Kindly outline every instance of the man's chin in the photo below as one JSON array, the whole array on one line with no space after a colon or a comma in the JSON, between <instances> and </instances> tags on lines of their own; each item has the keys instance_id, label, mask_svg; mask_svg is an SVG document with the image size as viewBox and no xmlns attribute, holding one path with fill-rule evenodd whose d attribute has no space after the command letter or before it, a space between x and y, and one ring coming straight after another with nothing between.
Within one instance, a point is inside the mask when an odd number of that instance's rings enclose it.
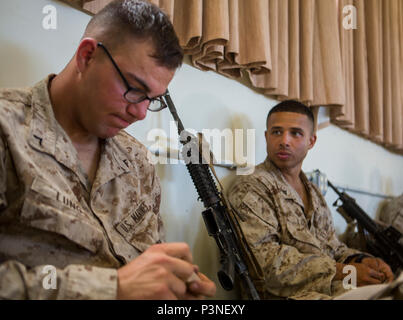
<instances>
[{"instance_id":1,"label":"man's chin","mask_svg":"<svg viewBox=\"0 0 403 320\"><path fill-rule=\"evenodd\" d=\"M98 135L99 138L104 139L112 138L118 134L119 132L123 130L124 129L116 128L108 128L108 129L101 132Z\"/></svg>"},{"instance_id":2,"label":"man's chin","mask_svg":"<svg viewBox=\"0 0 403 320\"><path fill-rule=\"evenodd\" d=\"M272 159L272 161L275 165L277 168L282 169L286 169L291 166L290 165L289 161L276 159Z\"/></svg>"}]
</instances>

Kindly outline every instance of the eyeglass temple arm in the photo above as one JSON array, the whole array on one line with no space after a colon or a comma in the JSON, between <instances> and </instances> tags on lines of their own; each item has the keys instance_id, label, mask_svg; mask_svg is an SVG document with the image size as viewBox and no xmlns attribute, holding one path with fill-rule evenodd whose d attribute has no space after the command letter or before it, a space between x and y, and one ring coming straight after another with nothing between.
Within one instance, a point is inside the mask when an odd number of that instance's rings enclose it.
<instances>
[{"instance_id":1,"label":"eyeglass temple arm","mask_svg":"<svg viewBox=\"0 0 403 320\"><path fill-rule=\"evenodd\" d=\"M128 89L130 88L130 86L126 79L117 65L113 58L109 52L103 44L102 42L98 42L97 45L97 46L101 47L110 59L110 60L114 66L116 70L119 74L125 84Z\"/></svg>"}]
</instances>

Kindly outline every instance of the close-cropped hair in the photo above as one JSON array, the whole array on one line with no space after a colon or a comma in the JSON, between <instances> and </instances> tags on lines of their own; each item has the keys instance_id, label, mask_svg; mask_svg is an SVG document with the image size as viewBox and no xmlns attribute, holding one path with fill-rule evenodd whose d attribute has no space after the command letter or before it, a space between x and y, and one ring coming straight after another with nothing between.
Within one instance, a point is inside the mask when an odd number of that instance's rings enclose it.
<instances>
[{"instance_id":1,"label":"close-cropped hair","mask_svg":"<svg viewBox=\"0 0 403 320\"><path fill-rule=\"evenodd\" d=\"M300 102L293 100L286 100L281 102L272 108L268 114L266 121L266 127L267 125L270 117L273 113L282 112L290 112L302 114L306 115L312 124L312 128L314 128L314 124L315 122L313 113L311 109L304 104Z\"/></svg>"},{"instance_id":2,"label":"close-cropped hair","mask_svg":"<svg viewBox=\"0 0 403 320\"><path fill-rule=\"evenodd\" d=\"M144 41L151 40L154 46L154 52L151 56L156 59L159 64L169 69L174 70L181 66L184 54L172 24L167 15L155 5L146 1L136 0L116 0L111 2L93 16L87 26L83 37L92 37L103 43L112 50L127 41Z\"/></svg>"}]
</instances>

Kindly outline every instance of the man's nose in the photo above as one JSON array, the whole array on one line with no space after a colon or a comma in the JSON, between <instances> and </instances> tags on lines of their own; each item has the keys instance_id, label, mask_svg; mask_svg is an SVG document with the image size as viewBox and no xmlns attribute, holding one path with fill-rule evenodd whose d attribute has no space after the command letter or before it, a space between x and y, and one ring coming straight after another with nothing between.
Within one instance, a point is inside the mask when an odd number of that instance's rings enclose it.
<instances>
[{"instance_id":1,"label":"man's nose","mask_svg":"<svg viewBox=\"0 0 403 320\"><path fill-rule=\"evenodd\" d=\"M149 100L145 100L143 101L135 104L133 103L128 106L127 111L132 117L136 118L136 120L143 120L146 116L149 104L150 104Z\"/></svg>"},{"instance_id":2,"label":"man's nose","mask_svg":"<svg viewBox=\"0 0 403 320\"><path fill-rule=\"evenodd\" d=\"M290 135L286 132L282 134L280 144L283 146L289 146L290 140Z\"/></svg>"}]
</instances>

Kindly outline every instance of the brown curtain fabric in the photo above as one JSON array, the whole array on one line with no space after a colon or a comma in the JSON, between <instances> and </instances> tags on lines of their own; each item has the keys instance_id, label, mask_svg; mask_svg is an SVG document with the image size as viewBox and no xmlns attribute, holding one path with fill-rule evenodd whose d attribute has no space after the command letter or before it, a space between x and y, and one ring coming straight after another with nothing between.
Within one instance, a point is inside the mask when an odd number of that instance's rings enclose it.
<instances>
[{"instance_id":1,"label":"brown curtain fabric","mask_svg":"<svg viewBox=\"0 0 403 320\"><path fill-rule=\"evenodd\" d=\"M403 0L397 0L149 0L163 9L170 16L186 54L190 56L193 65L202 70L213 70L228 77L236 79L248 77L253 87L267 95L279 100L294 99L304 102L311 106L326 106L330 108L331 122L337 125L383 145L391 150L403 153ZM357 29L346 30L343 23L347 15L343 10L348 4L355 7ZM84 4L84 8L95 13L111 0L94 0Z\"/></svg>"},{"instance_id":2,"label":"brown curtain fabric","mask_svg":"<svg viewBox=\"0 0 403 320\"><path fill-rule=\"evenodd\" d=\"M110 0L83 0L86 2L84 3L83 4L83 8L95 14L110 2L112 1ZM66 0L69 1L73 1L74 3L74 0Z\"/></svg>"},{"instance_id":3,"label":"brown curtain fabric","mask_svg":"<svg viewBox=\"0 0 403 320\"><path fill-rule=\"evenodd\" d=\"M339 27L346 97L346 104L340 108L331 110L332 122L384 145L388 148L399 152L403 151L402 131L403 105L403 97L402 93L403 83L403 27L403 2L399 0L340 0L338 5L342 8L346 5L354 5L357 10L357 29L353 31L345 30L341 23ZM343 21L343 15L338 20Z\"/></svg>"},{"instance_id":4,"label":"brown curtain fabric","mask_svg":"<svg viewBox=\"0 0 403 320\"><path fill-rule=\"evenodd\" d=\"M77 7L82 7L80 8L84 7L85 3L88 2L93 1L91 0L60 0L66 3L70 4ZM109 2L110 2L110 0L106 1Z\"/></svg>"}]
</instances>

